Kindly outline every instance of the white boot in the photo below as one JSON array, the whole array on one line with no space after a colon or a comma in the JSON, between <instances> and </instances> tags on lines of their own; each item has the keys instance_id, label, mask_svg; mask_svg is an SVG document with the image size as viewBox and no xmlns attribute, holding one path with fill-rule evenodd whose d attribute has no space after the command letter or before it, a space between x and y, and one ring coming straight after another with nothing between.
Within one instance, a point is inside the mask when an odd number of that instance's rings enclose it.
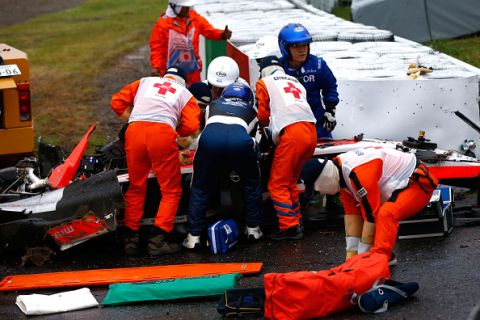
<instances>
[{"instance_id":1,"label":"white boot","mask_svg":"<svg viewBox=\"0 0 480 320\"><path fill-rule=\"evenodd\" d=\"M187 237L184 240L182 244L183 246L184 247L191 250L198 249L200 248L200 236L194 236L189 233L188 233Z\"/></svg>"},{"instance_id":2,"label":"white boot","mask_svg":"<svg viewBox=\"0 0 480 320\"><path fill-rule=\"evenodd\" d=\"M246 233L247 237L248 240L253 242L258 241L263 237L263 234L259 226L253 227L252 228L247 226L245 230L245 235Z\"/></svg>"}]
</instances>

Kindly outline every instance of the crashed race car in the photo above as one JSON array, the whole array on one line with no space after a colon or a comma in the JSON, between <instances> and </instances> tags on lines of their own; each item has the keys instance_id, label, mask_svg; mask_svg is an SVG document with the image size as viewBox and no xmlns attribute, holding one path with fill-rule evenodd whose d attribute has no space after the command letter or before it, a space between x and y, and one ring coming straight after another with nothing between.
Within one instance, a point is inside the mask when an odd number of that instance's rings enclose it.
<instances>
[{"instance_id":1,"label":"crashed race car","mask_svg":"<svg viewBox=\"0 0 480 320\"><path fill-rule=\"evenodd\" d=\"M69 156L60 148L40 143L38 147L38 158L30 157L18 162L16 166L0 169L0 251L24 252L26 248L48 246L55 250L65 250L97 236L117 230L122 224L124 201L123 196L128 188L128 176L122 134L114 141L97 149L95 155L84 155L89 137L95 128L94 124ZM207 213L207 217L214 215L221 216L223 212L240 216L243 208L240 186L241 180L234 172L226 172L218 197L212 200L211 209ZM181 234L186 234L185 223L187 219L188 204L192 164L181 166L183 191L175 222L175 230ZM141 221L142 226L153 224L161 196L161 193L154 174L150 172L143 217Z\"/></svg>"},{"instance_id":2,"label":"crashed race car","mask_svg":"<svg viewBox=\"0 0 480 320\"><path fill-rule=\"evenodd\" d=\"M0 169L0 251L9 250L19 253L34 247L47 246L55 250L65 250L97 236L117 230L122 224L124 202L123 195L128 187L128 177L122 138L118 139L98 149L96 155L84 156L88 140L96 125L92 125L81 141L66 159L63 151L56 147L39 143L38 158L26 158L13 167ZM436 144L430 142L421 135L418 139L410 138L402 142L371 139L365 139L360 135L350 139L336 140L320 138L313 157L324 157L331 158L338 154L359 148L372 147L392 148L415 153L418 159L424 161L443 184L477 189L480 173L480 160L457 152L437 149ZM217 199L211 205L210 213L217 214L227 211L231 215L242 217L243 208L240 184L242 180L233 172L228 172ZM175 223L175 229L181 233L186 233L184 225L187 219L189 192L192 165L182 166L182 197ZM151 172L142 225L153 224L154 216L157 211L161 194L153 174ZM269 217L276 221L266 187L269 175L263 174L265 221ZM260 168L264 173L269 171L272 149L267 147L262 149ZM303 190L301 182L298 189ZM305 216L307 224L309 219Z\"/></svg>"}]
</instances>

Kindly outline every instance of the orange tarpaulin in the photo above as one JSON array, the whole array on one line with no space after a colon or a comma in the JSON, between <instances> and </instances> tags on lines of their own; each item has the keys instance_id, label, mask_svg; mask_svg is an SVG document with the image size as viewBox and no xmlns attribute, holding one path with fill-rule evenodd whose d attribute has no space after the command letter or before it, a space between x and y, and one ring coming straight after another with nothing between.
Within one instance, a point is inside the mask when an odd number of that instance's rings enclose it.
<instances>
[{"instance_id":1,"label":"orange tarpaulin","mask_svg":"<svg viewBox=\"0 0 480 320\"><path fill-rule=\"evenodd\" d=\"M20 290L50 288L61 287L72 287L102 285L107 285L113 283L152 281L166 279L190 277L234 273L248 274L259 273L264 263L207 263L205 264L190 264L126 268L106 269L61 272L37 274L19 275L5 277L0 283L0 291Z\"/></svg>"}]
</instances>

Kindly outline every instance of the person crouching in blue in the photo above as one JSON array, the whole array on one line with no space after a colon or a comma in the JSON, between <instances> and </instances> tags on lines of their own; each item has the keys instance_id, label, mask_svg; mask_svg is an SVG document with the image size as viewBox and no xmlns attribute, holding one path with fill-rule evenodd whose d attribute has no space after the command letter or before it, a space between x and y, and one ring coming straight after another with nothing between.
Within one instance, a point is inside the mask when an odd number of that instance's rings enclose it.
<instances>
[{"instance_id":1,"label":"person crouching in blue","mask_svg":"<svg viewBox=\"0 0 480 320\"><path fill-rule=\"evenodd\" d=\"M316 119L317 135L318 138L324 137L328 138L332 137L331 133L336 126L335 109L339 101L337 89L337 81L331 70L323 59L314 55L310 54L310 43L312 43L312 37L309 32L302 24L296 23L290 23L282 28L278 36L279 47L282 55L280 62L287 74L296 78L306 88L307 94L307 100L313 112Z\"/></svg>"},{"instance_id":2,"label":"person crouching in blue","mask_svg":"<svg viewBox=\"0 0 480 320\"><path fill-rule=\"evenodd\" d=\"M249 135L255 127L257 112L254 106L254 94L248 85L235 83L226 87L219 98L211 102L206 111L206 125L200 136L196 153L194 158L187 228L189 232L182 245L188 249L195 249L200 247L200 236L203 231L205 218L210 197L216 192L219 181L219 175L228 170L234 170L243 181L243 188L246 211L246 228L245 232L249 241L256 241L261 239L263 235L259 225L262 221L261 199L262 191L255 140Z\"/></svg>"}]
</instances>

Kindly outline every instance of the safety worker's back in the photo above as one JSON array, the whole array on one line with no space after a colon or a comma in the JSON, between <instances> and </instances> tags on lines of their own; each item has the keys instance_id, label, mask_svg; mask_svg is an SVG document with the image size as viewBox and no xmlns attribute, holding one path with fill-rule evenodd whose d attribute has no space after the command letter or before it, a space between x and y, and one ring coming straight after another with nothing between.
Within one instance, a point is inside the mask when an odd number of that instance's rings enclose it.
<instances>
[{"instance_id":1,"label":"safety worker's back","mask_svg":"<svg viewBox=\"0 0 480 320\"><path fill-rule=\"evenodd\" d=\"M190 92L186 88L176 81L169 78L151 77L141 78L137 93L134 100L134 106L128 122L143 121L167 123L175 129L182 110L192 96Z\"/></svg>"}]
</instances>

